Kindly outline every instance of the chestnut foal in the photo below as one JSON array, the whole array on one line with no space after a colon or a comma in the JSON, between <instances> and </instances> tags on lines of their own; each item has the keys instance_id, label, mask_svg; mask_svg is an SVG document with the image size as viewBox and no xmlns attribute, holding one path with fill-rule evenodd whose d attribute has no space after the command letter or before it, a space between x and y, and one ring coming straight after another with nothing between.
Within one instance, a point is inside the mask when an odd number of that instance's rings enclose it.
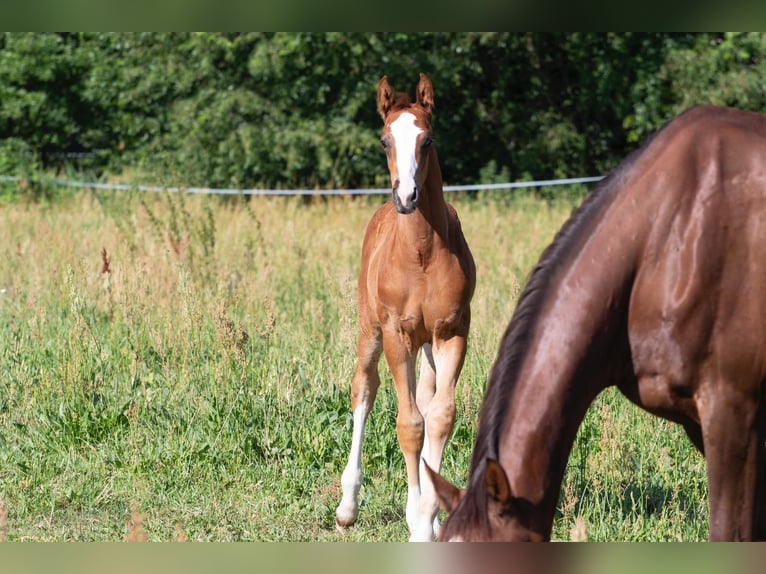
<instances>
[{"instance_id":1,"label":"chestnut foal","mask_svg":"<svg viewBox=\"0 0 766 574\"><path fill-rule=\"evenodd\" d=\"M438 526L438 500L422 466L421 456L430 467L438 469L455 420L455 386L464 361L470 321L470 302L475 288L475 266L454 207L444 201L440 167L432 137L431 118L434 105L433 88L428 76L420 73L416 101L412 104L406 94L395 94L385 76L379 81L377 108L384 121L381 142L385 149L392 185L392 200L381 207L370 219L363 242L361 270L358 283L358 310L359 332L356 372L352 382L353 438L348 462L341 479L343 495L336 512L336 523L344 528L355 523L358 513L358 493L362 482L361 455L366 419L374 403L380 383L377 363L384 352L395 383L398 403L397 436L406 464L408 484L406 515L411 541L431 541ZM420 376L416 379L416 356L421 347Z\"/></svg>"}]
</instances>

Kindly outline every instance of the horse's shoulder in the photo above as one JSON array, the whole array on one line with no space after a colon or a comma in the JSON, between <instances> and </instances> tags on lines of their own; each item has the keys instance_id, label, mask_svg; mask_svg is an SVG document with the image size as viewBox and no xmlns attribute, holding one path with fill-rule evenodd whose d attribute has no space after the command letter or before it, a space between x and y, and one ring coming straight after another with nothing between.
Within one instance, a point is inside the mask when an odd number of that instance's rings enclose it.
<instances>
[{"instance_id":1,"label":"horse's shoulder","mask_svg":"<svg viewBox=\"0 0 766 574\"><path fill-rule=\"evenodd\" d=\"M392 202L387 202L374 212L367 225L366 234L369 237L379 235L381 230L393 224L395 216L394 206Z\"/></svg>"}]
</instances>

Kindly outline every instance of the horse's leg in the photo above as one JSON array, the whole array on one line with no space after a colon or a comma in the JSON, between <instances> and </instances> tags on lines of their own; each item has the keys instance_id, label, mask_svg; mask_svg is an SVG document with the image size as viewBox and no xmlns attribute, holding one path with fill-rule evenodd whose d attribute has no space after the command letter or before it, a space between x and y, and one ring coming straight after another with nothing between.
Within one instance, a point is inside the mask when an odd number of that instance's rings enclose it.
<instances>
[{"instance_id":1,"label":"horse's leg","mask_svg":"<svg viewBox=\"0 0 766 574\"><path fill-rule=\"evenodd\" d=\"M354 524L358 515L358 495L362 480L361 458L363 438L367 417L373 406L380 384L378 364L382 348L380 331L379 327L368 327L360 329L357 351L357 365L351 388L351 401L353 416L353 426L352 443L347 464L341 476L342 499L336 511L336 522L338 526L347 527Z\"/></svg>"},{"instance_id":2,"label":"horse's leg","mask_svg":"<svg viewBox=\"0 0 766 574\"><path fill-rule=\"evenodd\" d=\"M397 425L397 437L406 465L408 488L408 495L406 509L406 517L410 533L415 529L420 495L419 470L419 458L423 443L424 427L424 420L418 408L416 399L415 356L409 344L405 342L401 334L384 332L384 352L395 383L398 404Z\"/></svg>"},{"instance_id":3,"label":"horse's leg","mask_svg":"<svg viewBox=\"0 0 766 574\"><path fill-rule=\"evenodd\" d=\"M754 535L754 539L758 541L762 541L766 540L766 413L762 405L758 410L758 450L757 477L756 481L757 485Z\"/></svg>"},{"instance_id":4,"label":"horse's leg","mask_svg":"<svg viewBox=\"0 0 766 574\"><path fill-rule=\"evenodd\" d=\"M428 410L432 399L436 391L436 368L433 355L432 344L428 342L422 346L421 352L420 373L418 379L416 397L416 401L420 412L426 421L426 430L428 427ZM423 459L422 455L419 470L420 485L422 494L424 477L426 475L423 465ZM424 434L423 448L421 452L425 454L429 452L429 438L427 430ZM438 513L433 519L433 533L438 536L438 531L440 527Z\"/></svg>"},{"instance_id":5,"label":"horse's leg","mask_svg":"<svg viewBox=\"0 0 766 574\"><path fill-rule=\"evenodd\" d=\"M700 425L695 422L691 420L682 424L682 425L688 437L693 444L699 451L704 457L704 446L702 436L702 431Z\"/></svg>"},{"instance_id":6,"label":"horse's leg","mask_svg":"<svg viewBox=\"0 0 766 574\"><path fill-rule=\"evenodd\" d=\"M437 519L439 507L438 497L424 467L424 462L437 472L440 471L444 449L454 426L455 416L455 387L463 365L466 349L466 337L455 336L445 341L437 341L433 350L433 357L436 374L436 383L435 392L425 412L425 437L420 466L421 486L421 495L418 512L417 530L413 534L412 540L429 541L433 538L438 525Z\"/></svg>"},{"instance_id":7,"label":"horse's leg","mask_svg":"<svg viewBox=\"0 0 766 574\"><path fill-rule=\"evenodd\" d=\"M425 415L436 390L436 374L432 346L429 342L422 346L421 351L420 373L418 379L416 395L416 402L421 413Z\"/></svg>"},{"instance_id":8,"label":"horse's leg","mask_svg":"<svg viewBox=\"0 0 766 574\"><path fill-rule=\"evenodd\" d=\"M758 462L760 446L757 420L757 401L747 393L741 392L724 382L715 384L700 404L701 426L707 464L710 517L710 528L709 537L711 541L725 541L752 540L754 533L754 524L758 471Z\"/></svg>"}]
</instances>

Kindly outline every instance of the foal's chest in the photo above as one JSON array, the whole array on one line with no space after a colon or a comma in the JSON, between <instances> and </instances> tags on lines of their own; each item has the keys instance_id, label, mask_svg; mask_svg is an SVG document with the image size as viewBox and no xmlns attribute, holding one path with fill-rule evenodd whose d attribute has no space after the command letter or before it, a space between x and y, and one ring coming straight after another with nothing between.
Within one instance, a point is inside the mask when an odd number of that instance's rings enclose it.
<instances>
[{"instance_id":1,"label":"foal's chest","mask_svg":"<svg viewBox=\"0 0 766 574\"><path fill-rule=\"evenodd\" d=\"M410 341L412 346L416 347L432 339L435 330L458 330L464 319L460 309L464 308L466 299L470 286L457 262L448 261L424 270L395 263L380 266L375 287L379 319L383 328L396 333Z\"/></svg>"}]
</instances>

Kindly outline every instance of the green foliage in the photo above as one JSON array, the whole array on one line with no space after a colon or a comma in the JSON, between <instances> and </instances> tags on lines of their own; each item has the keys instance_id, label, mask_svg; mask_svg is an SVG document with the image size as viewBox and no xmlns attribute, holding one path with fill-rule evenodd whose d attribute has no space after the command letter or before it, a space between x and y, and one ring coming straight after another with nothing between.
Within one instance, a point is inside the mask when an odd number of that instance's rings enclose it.
<instances>
[{"instance_id":1,"label":"green foliage","mask_svg":"<svg viewBox=\"0 0 766 574\"><path fill-rule=\"evenodd\" d=\"M712 104L730 106L757 111L766 111L766 92L762 81L766 68L766 60L763 56L766 45L766 35L759 33L726 33L722 34L688 34L667 38L664 59L652 75L643 74L634 87L634 100L633 113L626 116L624 121L629 141L637 143L673 116L694 105Z\"/></svg>"},{"instance_id":2,"label":"green foliage","mask_svg":"<svg viewBox=\"0 0 766 574\"><path fill-rule=\"evenodd\" d=\"M15 137L23 140L37 153L60 151L69 151L68 147L76 142L89 120L81 93L82 89L81 81L83 72L86 67L82 53L77 48L77 37L70 34L22 34L4 33L0 38L0 99L3 103L0 109L0 133L5 137Z\"/></svg>"},{"instance_id":3,"label":"green foliage","mask_svg":"<svg viewBox=\"0 0 766 574\"><path fill-rule=\"evenodd\" d=\"M673 92L677 99L677 107L683 108L703 103L741 107L745 109L763 110L766 103L766 90L762 80L766 67L764 52L766 48L766 36L759 33L728 33L695 39L694 43L671 52L662 73L670 80Z\"/></svg>"},{"instance_id":4,"label":"green foliage","mask_svg":"<svg viewBox=\"0 0 766 574\"><path fill-rule=\"evenodd\" d=\"M537 179L604 174L647 136L680 111L696 103L715 103L760 110L766 106L763 84L765 35L761 33L376 33L2 33L0 41L0 141L20 142L43 170L60 170L69 165L92 176L108 177L127 173L151 182L192 186L293 188L386 186L386 176L377 139L380 123L375 107L376 84L384 73L396 89L412 93L420 70L429 74L436 89L435 129L446 182L471 183L499 174L511 179ZM0 148L0 167L7 176L22 174L15 142Z\"/></svg>"},{"instance_id":5,"label":"green foliage","mask_svg":"<svg viewBox=\"0 0 766 574\"><path fill-rule=\"evenodd\" d=\"M9 174L17 174L17 177L26 177L27 185L31 185L28 178L37 174L36 163L37 158L28 144L23 140L15 138L8 138L0 141L0 175ZM6 198L12 198L16 196L20 186L16 180L9 180L5 181L0 181L0 194Z\"/></svg>"}]
</instances>

